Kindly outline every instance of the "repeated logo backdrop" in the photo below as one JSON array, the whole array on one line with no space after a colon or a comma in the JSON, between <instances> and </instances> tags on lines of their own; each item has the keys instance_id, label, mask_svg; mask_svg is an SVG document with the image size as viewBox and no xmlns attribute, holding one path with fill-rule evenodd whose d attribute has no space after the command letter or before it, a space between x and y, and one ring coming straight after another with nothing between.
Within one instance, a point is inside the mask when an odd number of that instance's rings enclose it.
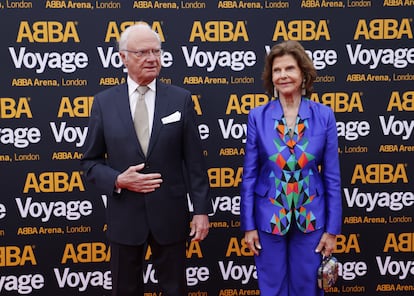
<instances>
[{"instance_id":1,"label":"repeated logo backdrop","mask_svg":"<svg viewBox=\"0 0 414 296\"><path fill-rule=\"evenodd\" d=\"M107 197L85 183L79 166L93 95L100 90L125 82L126 74L116 49L116 42L123 29L139 20L149 23L161 36L164 50L161 80L182 86L192 91L210 180L213 209L210 236L202 243L188 243L187 281L190 288L188 296L217 295L224 296L259 295L252 253L247 249L239 229L240 187L248 111L270 100L264 93L260 77L266 52L277 42L289 39L299 40L308 51L318 71L319 76L311 99L330 106L335 112L339 136L343 203L343 234L338 237L336 255L340 261L340 278L336 287L330 289L326 294L367 295L412 295L414 291L414 234L413 211L414 91L413 0L373 0L161 1L56 1L0 0L1 62L0 97L0 292L4 295L110 295L111 277L108 266L110 252L105 237L105 209ZM147 295L160 295L149 249L146 256L149 263L142 276L148 284Z\"/></svg>"}]
</instances>

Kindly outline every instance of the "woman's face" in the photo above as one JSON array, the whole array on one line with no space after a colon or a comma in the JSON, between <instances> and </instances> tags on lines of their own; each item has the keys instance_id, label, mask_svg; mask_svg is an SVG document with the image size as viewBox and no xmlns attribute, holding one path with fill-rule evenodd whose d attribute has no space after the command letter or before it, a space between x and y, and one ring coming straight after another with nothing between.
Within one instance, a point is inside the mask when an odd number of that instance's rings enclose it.
<instances>
[{"instance_id":1,"label":"woman's face","mask_svg":"<svg viewBox=\"0 0 414 296\"><path fill-rule=\"evenodd\" d=\"M279 97L290 97L296 95L301 94L302 89L303 75L301 70L296 60L292 55L287 54L279 57L274 58L272 66L272 78L273 84L276 89L279 93Z\"/></svg>"}]
</instances>

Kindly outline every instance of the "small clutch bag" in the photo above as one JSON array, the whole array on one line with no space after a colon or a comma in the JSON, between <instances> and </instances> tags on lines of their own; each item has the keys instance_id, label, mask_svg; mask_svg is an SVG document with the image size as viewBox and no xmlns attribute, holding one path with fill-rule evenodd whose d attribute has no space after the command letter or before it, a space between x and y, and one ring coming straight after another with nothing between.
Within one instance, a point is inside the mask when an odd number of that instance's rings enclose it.
<instances>
[{"instance_id":1,"label":"small clutch bag","mask_svg":"<svg viewBox=\"0 0 414 296\"><path fill-rule=\"evenodd\" d=\"M331 287L336 283L338 276L338 260L333 256L331 255L327 257L323 257L322 260L321 264L318 269L318 285L320 289L323 289Z\"/></svg>"}]
</instances>

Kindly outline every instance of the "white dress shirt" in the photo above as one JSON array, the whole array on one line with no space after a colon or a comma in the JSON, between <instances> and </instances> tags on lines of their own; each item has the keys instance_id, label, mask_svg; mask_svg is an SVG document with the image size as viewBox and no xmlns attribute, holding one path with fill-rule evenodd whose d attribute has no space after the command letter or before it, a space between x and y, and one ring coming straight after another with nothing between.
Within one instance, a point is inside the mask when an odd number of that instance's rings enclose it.
<instances>
[{"instance_id":1,"label":"white dress shirt","mask_svg":"<svg viewBox=\"0 0 414 296\"><path fill-rule=\"evenodd\" d=\"M155 78L152 82L147 85L149 89L148 90L145 94L145 101L147 108L148 112L149 128L149 132L151 136L154 115L155 103L156 83ZM127 81L129 98L130 108L132 119L134 119L134 112L138 97L137 92L133 93L137 88L139 85L128 76Z\"/></svg>"}]
</instances>

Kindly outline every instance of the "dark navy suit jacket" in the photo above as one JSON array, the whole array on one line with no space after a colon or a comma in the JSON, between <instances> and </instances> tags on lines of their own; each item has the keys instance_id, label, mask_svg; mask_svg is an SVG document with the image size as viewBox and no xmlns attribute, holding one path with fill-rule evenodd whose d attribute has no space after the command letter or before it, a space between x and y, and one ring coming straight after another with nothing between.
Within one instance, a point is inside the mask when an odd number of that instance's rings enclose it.
<instances>
[{"instance_id":1,"label":"dark navy suit jacket","mask_svg":"<svg viewBox=\"0 0 414 296\"><path fill-rule=\"evenodd\" d=\"M323 229L332 234L339 234L341 229L342 213L341 188L336 124L333 112L330 108L321 104L302 98L298 114L301 119L298 133L303 132L296 144L289 143L283 135L284 129L282 122L283 112L280 101L276 100L251 110L248 116L247 137L241 193L241 226L244 231L255 229L278 235L283 235L287 233L292 223L296 223L300 230L304 232L311 232L317 229Z\"/></svg>"},{"instance_id":2,"label":"dark navy suit jacket","mask_svg":"<svg viewBox=\"0 0 414 296\"><path fill-rule=\"evenodd\" d=\"M211 209L211 201L209 197L209 183L196 122L194 108L190 92L184 89L157 81L153 127L146 157L142 151L134 127L130 109L127 84L112 87L96 95L91 111L87 137L84 147L84 154L81 162L87 180L95 184L100 191L108 196L107 212L108 238L115 242L128 245L138 245L144 243L150 231L159 244L168 244L184 240L188 237L189 231L190 214L188 208L187 193L189 194L194 208L194 214L208 214ZM141 194L123 189L119 194L114 192L114 185L117 176L129 167L145 162L144 173L159 172L163 180L160 187L151 193Z\"/></svg>"}]
</instances>

